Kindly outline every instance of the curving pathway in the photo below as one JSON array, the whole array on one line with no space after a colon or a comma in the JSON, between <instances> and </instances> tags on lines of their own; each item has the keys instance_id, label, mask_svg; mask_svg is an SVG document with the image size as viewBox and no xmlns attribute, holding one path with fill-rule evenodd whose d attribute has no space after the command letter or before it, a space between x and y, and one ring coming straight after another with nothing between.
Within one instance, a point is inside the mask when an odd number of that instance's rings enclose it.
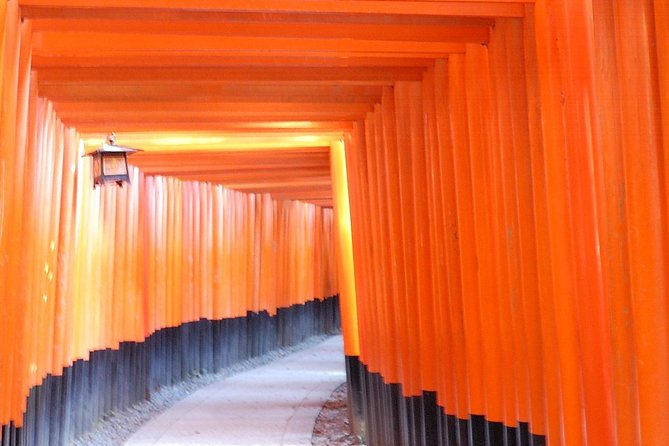
<instances>
[{"instance_id":1,"label":"curving pathway","mask_svg":"<svg viewBox=\"0 0 669 446\"><path fill-rule=\"evenodd\" d=\"M321 343L287 356L269 364L235 375L196 391L140 428L125 444L129 446L170 445L263 446L267 445L286 446L309 445L316 417L330 395L345 379L344 355L341 336L334 336Z\"/></svg>"}]
</instances>

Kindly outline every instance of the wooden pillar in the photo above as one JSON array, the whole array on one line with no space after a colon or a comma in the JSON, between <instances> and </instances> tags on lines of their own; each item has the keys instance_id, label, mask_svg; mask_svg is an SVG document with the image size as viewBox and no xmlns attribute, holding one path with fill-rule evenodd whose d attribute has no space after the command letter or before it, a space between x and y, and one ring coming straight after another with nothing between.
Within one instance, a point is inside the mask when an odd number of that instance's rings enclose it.
<instances>
[{"instance_id":1,"label":"wooden pillar","mask_svg":"<svg viewBox=\"0 0 669 446\"><path fill-rule=\"evenodd\" d=\"M338 268L338 280L340 292L340 300L342 320L342 330L344 335L345 349L345 354L349 356L358 356L360 352L359 348L358 320L356 298L354 263L352 243L351 222L346 161L346 148L343 141L334 141L331 147L331 162L336 236Z\"/></svg>"}]
</instances>

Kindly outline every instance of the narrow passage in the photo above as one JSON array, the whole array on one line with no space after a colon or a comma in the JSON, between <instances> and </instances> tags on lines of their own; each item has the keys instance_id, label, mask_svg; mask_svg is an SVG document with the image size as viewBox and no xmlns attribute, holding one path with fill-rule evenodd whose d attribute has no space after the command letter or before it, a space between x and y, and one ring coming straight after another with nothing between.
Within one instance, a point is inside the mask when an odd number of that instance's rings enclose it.
<instances>
[{"instance_id":1,"label":"narrow passage","mask_svg":"<svg viewBox=\"0 0 669 446\"><path fill-rule=\"evenodd\" d=\"M131 446L167 445L272 446L291 446L310 445L313 427L319 411L335 388L345 380L344 356L341 336L335 336L309 348L287 356L267 365L235 375L196 391L143 426L124 444Z\"/></svg>"}]
</instances>

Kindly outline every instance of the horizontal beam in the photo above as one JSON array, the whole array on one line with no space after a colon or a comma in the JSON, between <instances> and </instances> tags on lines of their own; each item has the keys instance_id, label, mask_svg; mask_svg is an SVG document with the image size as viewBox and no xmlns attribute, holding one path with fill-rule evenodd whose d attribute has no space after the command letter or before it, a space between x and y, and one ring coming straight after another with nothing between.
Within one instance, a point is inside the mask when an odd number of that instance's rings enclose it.
<instances>
[{"instance_id":1,"label":"horizontal beam","mask_svg":"<svg viewBox=\"0 0 669 446\"><path fill-rule=\"evenodd\" d=\"M81 113L93 114L98 113L106 114L115 113L158 113L171 114L178 113L189 114L209 113L213 115L226 115L231 114L241 115L248 113L317 112L323 113L332 112L364 113L372 110L369 104L336 104L265 102L260 103L250 102L218 102L198 103L182 102L173 100L158 104L142 102L138 103L116 102L58 102L58 114L67 115Z\"/></svg>"},{"instance_id":2,"label":"horizontal beam","mask_svg":"<svg viewBox=\"0 0 669 446\"><path fill-rule=\"evenodd\" d=\"M180 172L188 172L214 174L242 175L257 174L263 176L280 175L282 170L299 171L306 176L320 174L324 171L329 171L329 154L326 150L315 152L305 151L283 150L261 150L234 152L217 152L205 153L199 152L157 153L145 152L133 155L130 159L130 163L149 173L157 173L174 174Z\"/></svg>"},{"instance_id":3,"label":"horizontal beam","mask_svg":"<svg viewBox=\"0 0 669 446\"><path fill-rule=\"evenodd\" d=\"M297 155L296 150L311 150L316 146L319 156L326 156L333 140L340 140L343 134L335 132L329 133L305 132L290 134L229 134L210 132L194 132L194 137L184 136L184 132L166 132L144 133L144 137L131 137L133 133L117 132L117 140L120 144L143 149L143 153L137 154L131 158L141 158L155 154L176 154L186 151L192 158L200 154L212 154L212 158L218 154L228 154L243 156L243 153L251 152L259 156L269 156L272 160L292 156L299 158L304 155L313 156L313 152L307 152ZM104 138L84 139L85 146L90 150L99 146ZM202 137L198 135L207 133L213 136ZM107 133L115 128L107 129ZM212 159L208 157L203 159Z\"/></svg>"},{"instance_id":4,"label":"horizontal beam","mask_svg":"<svg viewBox=\"0 0 669 446\"><path fill-rule=\"evenodd\" d=\"M116 57L126 55L154 55L158 54L187 55L193 56L218 54L241 55L259 55L275 54L279 56L326 54L332 57L346 57L356 54L363 56L383 57L412 56L442 57L450 53L465 53L464 43L378 40L356 40L348 38L308 38L216 36L161 34L125 34L106 31L92 32L70 32L38 31L33 33L33 54L38 55L79 56Z\"/></svg>"},{"instance_id":5,"label":"horizontal beam","mask_svg":"<svg viewBox=\"0 0 669 446\"><path fill-rule=\"evenodd\" d=\"M332 208L333 206L333 200L331 199L310 199L308 200L302 200L304 201L311 204L324 208Z\"/></svg>"},{"instance_id":6,"label":"horizontal beam","mask_svg":"<svg viewBox=\"0 0 669 446\"><path fill-rule=\"evenodd\" d=\"M268 67L346 67L373 66L384 67L390 65L400 67L430 67L433 63L435 56L425 55L418 57L411 57L400 55L392 56L388 55L382 58L359 54L298 54L255 54L251 55L243 54L197 54L191 55L183 54L175 55L168 53L164 54L136 54L114 55L114 57L100 57L94 54L81 55L77 54L33 54L32 64L33 68L58 67L200 67L228 67L241 66Z\"/></svg>"},{"instance_id":7,"label":"horizontal beam","mask_svg":"<svg viewBox=\"0 0 669 446\"><path fill-rule=\"evenodd\" d=\"M172 133L195 132L217 132L234 133L244 135L252 134L273 135L278 138L291 135L296 136L304 134L330 136L338 139L340 134L352 131L352 123L347 121L292 121L278 120L273 122L263 121L238 120L234 121L222 121L207 123L198 122L194 123L168 123L145 120L140 121L122 122L116 120L116 131L125 133L148 132L168 132ZM93 135L101 141L111 129L103 123L95 122L79 123L76 129L82 134Z\"/></svg>"},{"instance_id":8,"label":"horizontal beam","mask_svg":"<svg viewBox=\"0 0 669 446\"><path fill-rule=\"evenodd\" d=\"M145 117L141 114L128 114L121 116L95 116L91 117L71 116L61 119L66 126L73 127L81 131L109 132L111 128L115 131L126 131L159 130L164 132L179 131L213 130L223 121L236 121L240 122L266 120L304 119L315 121L340 121L343 126L350 126L352 122L361 120L360 114L342 112L338 113L304 113L292 112L280 114L247 114L243 116L225 116L209 117L201 115L164 116L160 117L153 116ZM321 132L314 135L325 137L336 137L341 134L334 135L330 132L325 133ZM147 118L146 122L140 121ZM307 135L313 135L310 131Z\"/></svg>"},{"instance_id":9,"label":"horizontal beam","mask_svg":"<svg viewBox=\"0 0 669 446\"><path fill-rule=\"evenodd\" d=\"M146 156L135 155L130 158L130 163L144 170L152 173L161 172L193 172L231 174L246 174L250 172L262 172L268 175L274 174L281 170L301 170L307 175L318 171L322 169L329 170L329 161L318 155L305 154L290 158L280 156L264 155L257 152L249 152L250 157L230 156L194 157L191 152L179 152L177 157L172 158L164 156L155 157L150 154Z\"/></svg>"},{"instance_id":10,"label":"horizontal beam","mask_svg":"<svg viewBox=\"0 0 669 446\"><path fill-rule=\"evenodd\" d=\"M268 82L282 84L292 82L304 85L323 82L329 85L384 85L397 81L417 81L422 79L424 69L420 67L377 66L373 67L333 67L326 69L319 67L269 67L247 66L221 67L136 67L119 67L113 70L97 67L65 68L44 68L40 70L38 79L40 86L53 85L100 85L125 83L137 85L141 84L148 85L181 83L222 85L231 84L257 84L264 85Z\"/></svg>"},{"instance_id":11,"label":"horizontal beam","mask_svg":"<svg viewBox=\"0 0 669 446\"><path fill-rule=\"evenodd\" d=\"M38 78L40 94L54 101L125 102L178 100L203 102L208 101L299 102L347 102L374 103L379 100L383 86L392 84L398 80L420 80L423 70L418 68L371 67L351 68L311 68L297 67L293 69L276 67L226 68L148 68L135 67L110 70L109 68L41 68Z\"/></svg>"},{"instance_id":12,"label":"horizontal beam","mask_svg":"<svg viewBox=\"0 0 669 446\"><path fill-rule=\"evenodd\" d=\"M281 196L285 199L332 199L332 189L331 182L325 179L312 181L306 180L297 180L293 182L257 183L244 183L227 184L224 182L216 183L228 188L247 193L269 193L273 195ZM184 179L184 181L192 181L189 179ZM180 179L180 175L174 177Z\"/></svg>"},{"instance_id":13,"label":"horizontal beam","mask_svg":"<svg viewBox=\"0 0 669 446\"><path fill-rule=\"evenodd\" d=\"M371 15L378 14L415 15L477 17L522 17L524 13L524 3L534 3L534 0L499 0L494 2L477 0L445 1L422 1L362 0L230 0L223 2L216 0L189 0L188 7L184 7L184 2L179 0L19 0L19 6L67 8L106 8L174 10L244 12L264 11L275 12L301 12L324 13L363 14Z\"/></svg>"},{"instance_id":14,"label":"horizontal beam","mask_svg":"<svg viewBox=\"0 0 669 446\"><path fill-rule=\"evenodd\" d=\"M232 157L236 159L246 158L252 160L258 157L265 157L271 159L299 159L305 155L326 157L329 152L330 144L319 143L286 145L279 150L273 148L248 150L245 146L235 149L232 145L253 139L261 139L270 140L264 135L257 138L250 138L244 135L231 135L201 132L192 134L194 140L190 140L190 135L186 133L165 134L155 133L116 133L116 141L125 145L132 143L144 144L156 148L164 146L165 150L155 150L140 152L133 155L132 159L143 159L178 160L180 155L169 149L170 146L180 146L184 144L200 145L202 149L190 151L188 155L189 159L212 160L211 159ZM88 145L98 145L105 139L101 139L85 139L84 142ZM230 143L225 149L217 150L211 148L222 142ZM184 135L189 135L187 139Z\"/></svg>"},{"instance_id":15,"label":"horizontal beam","mask_svg":"<svg viewBox=\"0 0 669 446\"><path fill-rule=\"evenodd\" d=\"M122 102L141 102L174 101L203 103L208 101L227 102L281 102L356 103L376 103L380 101L382 86L350 85L314 85L248 84L223 84L209 83L201 84L184 81L171 83L165 81L151 84L145 83L130 84L126 82L103 84L43 83L38 87L41 95L57 102L100 102L109 103Z\"/></svg>"},{"instance_id":16,"label":"horizontal beam","mask_svg":"<svg viewBox=\"0 0 669 446\"><path fill-rule=\"evenodd\" d=\"M309 202L313 200L325 200L332 201L332 193L329 196L324 193L306 193L308 192L301 193L298 191L294 192L289 192L285 193L279 192L266 192L271 194L272 198L276 200L285 200ZM262 192L255 192L258 193L264 193Z\"/></svg>"},{"instance_id":17,"label":"horizontal beam","mask_svg":"<svg viewBox=\"0 0 669 446\"><path fill-rule=\"evenodd\" d=\"M324 160L328 159L330 150L329 146L296 146L292 147L287 147L280 150L234 150L214 151L206 150L194 151L187 153L188 160L209 162L228 161L229 159L240 160L245 159L251 161L261 159L279 160L294 159L301 159L306 156L313 157L320 157ZM155 152L140 152L133 155L132 159L142 160L145 162L151 162L154 160L161 162L170 160L176 162L182 161L183 155L169 151ZM134 139L128 135L122 135L134 141L142 141L142 139ZM142 136L139 138L151 138L150 133ZM117 135L117 141L120 141Z\"/></svg>"},{"instance_id":18,"label":"horizontal beam","mask_svg":"<svg viewBox=\"0 0 669 446\"><path fill-rule=\"evenodd\" d=\"M299 163L277 162L272 164L259 159L257 166L250 162L240 162L228 161L227 163L221 162L217 165L204 165L194 164L186 162L176 165L169 163L151 163L149 164L139 161L135 157L130 160L130 164L135 165L143 171L150 174L176 175L180 173L187 173L213 175L226 175L232 178L237 178L248 177L252 175L256 175L260 177L270 177L274 175L282 176L286 172L298 172L307 176L319 176L329 171L329 164L318 161L310 161L308 158ZM183 153L182 159L187 159L187 153Z\"/></svg>"},{"instance_id":19,"label":"horizontal beam","mask_svg":"<svg viewBox=\"0 0 669 446\"><path fill-rule=\"evenodd\" d=\"M302 201L332 199L332 194L331 187L325 187L321 190L298 190L272 191L265 191L261 189L255 190L254 193L270 193L273 198L283 200L300 200ZM244 189L235 188L232 189L244 192L251 192Z\"/></svg>"},{"instance_id":20,"label":"horizontal beam","mask_svg":"<svg viewBox=\"0 0 669 446\"><path fill-rule=\"evenodd\" d=\"M235 134L242 137L253 135L261 135L265 138L270 137L278 138L295 137L306 134L316 136L330 137L335 140L341 138L341 134L352 131L352 123L337 121L277 121L273 122L255 121L220 122L215 124L214 128L206 128L206 123L180 124L173 125L167 130L161 130L157 122L144 121L132 124L137 129L131 130L114 129L117 134L135 134L140 133L150 135L168 132L172 134L189 133L212 133ZM110 131L110 127L103 127L99 124L92 123L89 127L78 125L77 129L84 139L96 140L95 145L99 145Z\"/></svg>"},{"instance_id":21,"label":"horizontal beam","mask_svg":"<svg viewBox=\"0 0 669 446\"><path fill-rule=\"evenodd\" d=\"M308 12L264 11L245 11L143 8L97 7L67 8L48 6L32 6L22 5L20 14L24 19L28 19L39 29L48 29L52 25L62 29L60 23L70 22L74 27L70 30L76 30L77 23L86 28L92 23L104 24L111 21L123 28L123 23L159 21L167 26L178 25L189 26L193 23L200 23L203 27L195 34L207 34L209 30L221 23L236 24L263 24L269 26L287 24L335 25L339 26L362 25L463 27L488 28L494 26L495 17L392 14L367 14Z\"/></svg>"},{"instance_id":22,"label":"horizontal beam","mask_svg":"<svg viewBox=\"0 0 669 446\"><path fill-rule=\"evenodd\" d=\"M240 184L252 182L275 182L281 180L300 178L310 179L313 178L329 178L330 174L329 166L314 168L293 168L285 166L270 170L268 169L245 169L234 172L199 169L190 169L187 167L180 168L175 170L167 168L142 168L141 170L147 174L167 176L178 176L181 178L187 178L219 183L234 184Z\"/></svg>"},{"instance_id":23,"label":"horizontal beam","mask_svg":"<svg viewBox=\"0 0 669 446\"><path fill-rule=\"evenodd\" d=\"M216 175L185 173L180 173L172 175L167 175L160 173L159 175L178 177L182 179L217 183L228 187L240 189L256 190L256 188L266 188L271 191L286 188L291 188L297 185L300 187L308 187L325 185L328 186L332 183L329 174L325 176L299 176L295 175L291 177L288 175L275 178L259 176L238 177L234 177L222 175Z\"/></svg>"},{"instance_id":24,"label":"horizontal beam","mask_svg":"<svg viewBox=\"0 0 669 446\"><path fill-rule=\"evenodd\" d=\"M247 184L241 184L227 185L224 183L219 183L225 186L242 192L257 193L269 193L275 195L281 195L285 197L300 197L301 199L308 198L332 198L332 189L331 182L325 180L312 182L306 181L296 181L292 183L281 183L255 184L251 183Z\"/></svg>"},{"instance_id":25,"label":"horizontal beam","mask_svg":"<svg viewBox=\"0 0 669 446\"><path fill-rule=\"evenodd\" d=\"M208 15L200 20L157 20L153 16L139 21L137 17L121 19L111 19L95 20L90 18L76 19L31 19L33 31L97 32L101 30L112 30L116 34L148 34L195 35L205 36L293 38L328 39L346 39L376 41L409 41L479 43L488 41L492 23L459 24L441 23L437 24L429 23L406 24L386 23L325 23L321 21L324 16L312 15L313 22L281 22L277 23L262 21L255 22L217 21Z\"/></svg>"},{"instance_id":26,"label":"horizontal beam","mask_svg":"<svg viewBox=\"0 0 669 446\"><path fill-rule=\"evenodd\" d=\"M202 125L206 123L214 124L221 121L265 121L280 120L313 121L317 120L332 121L353 121L361 119L373 107L369 104L305 103L248 103L244 102L224 103L193 103L187 102L125 103L59 102L54 105L55 110L66 125L76 126L96 124L108 129L127 123L147 121L178 124L195 123Z\"/></svg>"}]
</instances>

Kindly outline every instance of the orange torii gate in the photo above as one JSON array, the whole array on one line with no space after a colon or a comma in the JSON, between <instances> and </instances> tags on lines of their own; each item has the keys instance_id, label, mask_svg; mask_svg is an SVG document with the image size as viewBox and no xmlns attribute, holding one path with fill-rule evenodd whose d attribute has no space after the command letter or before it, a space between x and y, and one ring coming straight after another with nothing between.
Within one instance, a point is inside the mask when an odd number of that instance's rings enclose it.
<instances>
[{"instance_id":1,"label":"orange torii gate","mask_svg":"<svg viewBox=\"0 0 669 446\"><path fill-rule=\"evenodd\" d=\"M39 416L45 405L27 394L32 389L44 398L45 383L98 350L139 345L177 345L173 334L145 342L146 336L202 319L221 322L267 311L267 316L339 293L355 425L372 445L585 444L664 445L669 428L669 347L667 291L669 100L669 7L666 0L268 0L179 2L164 0L0 0L0 290L0 423L8 445L35 438L59 445ZM114 129L127 145L148 148L137 160L131 188L94 191L85 183L89 173L80 151ZM332 298L292 316L303 321L287 338L300 338L311 317L333 319ZM202 335L204 325L193 329L206 342L226 343L226 336Z\"/></svg>"}]
</instances>

